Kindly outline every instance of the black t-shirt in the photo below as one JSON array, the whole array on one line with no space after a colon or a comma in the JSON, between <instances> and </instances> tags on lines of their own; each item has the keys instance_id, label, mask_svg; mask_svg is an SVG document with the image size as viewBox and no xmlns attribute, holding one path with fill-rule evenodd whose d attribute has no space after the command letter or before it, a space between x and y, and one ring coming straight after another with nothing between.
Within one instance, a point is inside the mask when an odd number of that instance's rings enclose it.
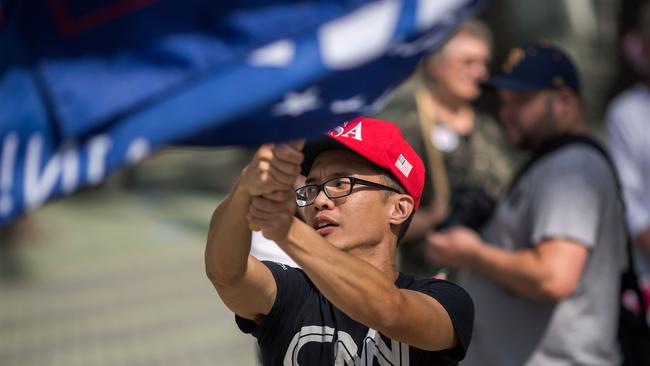
<instances>
[{"instance_id":1,"label":"black t-shirt","mask_svg":"<svg viewBox=\"0 0 650 366\"><path fill-rule=\"evenodd\" d=\"M468 294L461 287L447 281L433 279L417 280L401 273L395 283L397 287L421 292L430 296L439 302L447 311L460 341L458 346L453 349L442 351L425 351L390 339L350 318L323 296L302 270L273 262L264 262L271 271L277 284L276 300L270 312L259 326L247 319L236 316L237 323L241 331L255 335L261 348L263 364L290 366L334 365L336 360L341 360L346 365L396 365L405 366L414 365L456 365L464 357L471 338L474 316L473 302Z\"/></svg>"}]
</instances>

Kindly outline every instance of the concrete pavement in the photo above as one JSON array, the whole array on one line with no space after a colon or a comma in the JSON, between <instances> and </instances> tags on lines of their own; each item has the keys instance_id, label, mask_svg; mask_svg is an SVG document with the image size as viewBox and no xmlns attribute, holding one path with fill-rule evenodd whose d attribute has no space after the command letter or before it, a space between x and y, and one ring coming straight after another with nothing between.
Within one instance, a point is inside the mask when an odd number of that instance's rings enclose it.
<instances>
[{"instance_id":1,"label":"concrete pavement","mask_svg":"<svg viewBox=\"0 0 650 366\"><path fill-rule=\"evenodd\" d=\"M91 190L50 204L32 214L27 223L27 234L12 247L21 271L18 275L0 278L0 366L72 366L219 365L248 366L255 365L254 339L236 329L233 316L220 301L204 273L203 257L204 243L209 217L220 197L212 194L149 189L127 191L111 189Z\"/></svg>"}]
</instances>

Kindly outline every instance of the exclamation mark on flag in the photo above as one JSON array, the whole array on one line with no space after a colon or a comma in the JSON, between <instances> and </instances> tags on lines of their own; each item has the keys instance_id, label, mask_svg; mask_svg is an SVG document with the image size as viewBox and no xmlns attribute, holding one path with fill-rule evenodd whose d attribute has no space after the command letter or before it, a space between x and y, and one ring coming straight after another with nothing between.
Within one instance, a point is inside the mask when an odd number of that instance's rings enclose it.
<instances>
[{"instance_id":1,"label":"exclamation mark on flag","mask_svg":"<svg viewBox=\"0 0 650 366\"><path fill-rule=\"evenodd\" d=\"M18 137L17 133L9 133L4 138L3 143L0 171L0 215L6 215L10 213L14 204L11 190L13 181L13 175L18 146Z\"/></svg>"}]
</instances>

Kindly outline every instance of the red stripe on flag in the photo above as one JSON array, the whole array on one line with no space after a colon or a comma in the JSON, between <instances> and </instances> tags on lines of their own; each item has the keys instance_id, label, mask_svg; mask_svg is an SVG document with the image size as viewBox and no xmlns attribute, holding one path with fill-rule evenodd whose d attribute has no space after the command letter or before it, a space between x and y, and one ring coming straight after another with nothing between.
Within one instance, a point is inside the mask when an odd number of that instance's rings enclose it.
<instances>
[{"instance_id":1,"label":"red stripe on flag","mask_svg":"<svg viewBox=\"0 0 650 366\"><path fill-rule=\"evenodd\" d=\"M142 8L153 4L159 2L159 0L119 0L111 4L99 9L77 17L70 16L68 9L66 0L49 0L49 3L55 23L61 35L68 38L102 25L112 20L123 16Z\"/></svg>"}]
</instances>

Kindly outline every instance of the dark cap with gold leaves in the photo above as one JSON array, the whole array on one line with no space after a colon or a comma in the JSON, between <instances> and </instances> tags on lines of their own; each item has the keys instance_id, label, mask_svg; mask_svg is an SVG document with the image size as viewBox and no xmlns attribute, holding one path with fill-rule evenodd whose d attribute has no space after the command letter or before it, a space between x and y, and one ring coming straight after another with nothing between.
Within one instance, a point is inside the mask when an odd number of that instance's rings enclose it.
<instances>
[{"instance_id":1,"label":"dark cap with gold leaves","mask_svg":"<svg viewBox=\"0 0 650 366\"><path fill-rule=\"evenodd\" d=\"M493 88L517 91L531 91L545 89L555 89L565 86L573 90L576 94L580 94L580 86L579 77L574 64L564 51L543 41L535 42L511 49L507 58L503 65L503 73L489 79L485 84Z\"/></svg>"}]
</instances>

